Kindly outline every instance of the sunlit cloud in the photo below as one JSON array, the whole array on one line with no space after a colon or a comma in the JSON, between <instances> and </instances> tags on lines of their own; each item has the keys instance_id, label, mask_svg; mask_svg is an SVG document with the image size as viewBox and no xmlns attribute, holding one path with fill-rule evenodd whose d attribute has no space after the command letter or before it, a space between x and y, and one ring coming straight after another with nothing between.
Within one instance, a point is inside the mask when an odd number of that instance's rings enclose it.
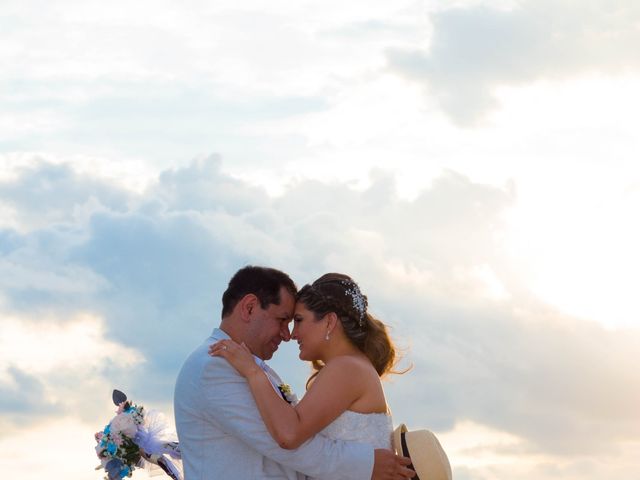
<instances>
[{"instance_id":1,"label":"sunlit cloud","mask_svg":"<svg viewBox=\"0 0 640 480\"><path fill-rule=\"evenodd\" d=\"M101 397L108 398L110 375L121 375L123 380L128 377L127 369L140 366L144 359L138 352L109 340L106 336L104 321L92 314L82 313L62 319L44 313L31 317L22 317L5 309L0 315L2 322L0 341L0 388L2 395L0 406L3 428L13 431L27 424L44 421L48 418L67 415L72 415L78 418L91 419L104 403Z\"/></svg>"},{"instance_id":2,"label":"sunlit cloud","mask_svg":"<svg viewBox=\"0 0 640 480\"><path fill-rule=\"evenodd\" d=\"M3 287L6 304L34 316L46 308L67 313L66 302L90 306L95 316L60 323L59 330L43 330L49 337L86 338L88 347L64 357L65 348L53 352L52 366L81 361L95 369L113 355L124 363L99 378L118 382L154 402L165 403L172 390L175 373L186 353L218 323L220 294L231 272L244 263L270 264L288 270L301 285L326 271L346 271L355 277L369 297L372 311L393 326L399 344L410 346L407 361L415 366L409 377L396 378L388 394L395 415L444 433L467 421L517 440L516 447L531 458L550 454L571 458L628 441L638 434L635 403L640 393L634 381L633 359L639 341L637 332L606 331L601 325L565 316L536 297L509 266L505 248L510 212L516 202L514 185L499 187L475 183L460 173L446 171L412 200L399 197L393 175L377 171L364 189L345 183L300 179L275 198L260 188L223 172L221 159L215 156L160 173L156 182L141 194L131 194L125 203L111 201L114 190L107 180L80 176L68 169L40 164L5 182L2 192L20 209L29 208L29 196L15 196L12 183L30 185L35 196L63 186L68 195L56 201L68 207L42 210L40 224L28 233L5 232L4 257L23 269L30 281ZM22 370L5 371L7 389L22 382L25 391L48 400L53 413L63 402L52 386L33 367L41 363L41 356L15 357ZM288 348L275 358L273 365L301 387L308 367L288 361L295 349ZM68 275L69 285L39 277L36 257L49 256L48 271ZM95 207L77 215L75 204L86 205L86 196L78 185L95 182ZM85 370L71 373L85 382L82 389L97 388ZM28 338L14 323L8 337ZM93 364L83 359L104 342ZM55 234L54 244L34 241ZM600 436L585 436L588 429L598 429ZM131 363L144 357L145 365Z\"/></svg>"},{"instance_id":3,"label":"sunlit cloud","mask_svg":"<svg viewBox=\"0 0 640 480\"><path fill-rule=\"evenodd\" d=\"M443 7L432 15L433 31L428 43L422 48L394 49L389 54L390 64L400 73L425 84L427 92L447 113L453 120L463 125L472 124L482 119L486 112L498 106L495 90L498 86L530 83L542 79L560 79L587 72L622 72L640 67L633 46L640 40L640 35L636 27L640 14L637 3L623 0L613 5L608 2L559 2L534 0L514 3L505 8L474 3L468 6Z\"/></svg>"},{"instance_id":4,"label":"sunlit cloud","mask_svg":"<svg viewBox=\"0 0 640 480\"><path fill-rule=\"evenodd\" d=\"M110 389L120 388L145 405L169 411L176 372L185 356L219 321L220 297L232 272L244 264L268 264L288 271L300 286L328 270L351 273L369 296L371 310L390 326L413 371L390 379L386 389L395 422L434 429L443 440L458 480L503 478L577 480L633 477L637 469L640 391L636 378L640 309L635 301L640 177L637 166L640 79L637 54L639 8L632 2L566 2L505 0L300 2L202 2L66 2L38 5L12 0L3 3L0 90L0 447L0 467L12 477L41 478L58 465L58 473L74 480L90 476L93 465L92 434L111 412ZM273 359L273 366L300 392L309 370L289 343ZM52 451L33 458L33 444L65 442L84 460L62 466Z\"/></svg>"},{"instance_id":5,"label":"sunlit cloud","mask_svg":"<svg viewBox=\"0 0 640 480\"><path fill-rule=\"evenodd\" d=\"M0 448L3 452L0 456L0 467L5 472L13 472L23 480L37 480L42 478L44 472L65 478L104 479L104 470L94 471L99 462L95 454L93 434L103 427L113 414L113 409L104 402L104 416L99 424L93 425L80 421L76 415L59 415L33 427L14 432L9 436L0 436Z\"/></svg>"}]
</instances>

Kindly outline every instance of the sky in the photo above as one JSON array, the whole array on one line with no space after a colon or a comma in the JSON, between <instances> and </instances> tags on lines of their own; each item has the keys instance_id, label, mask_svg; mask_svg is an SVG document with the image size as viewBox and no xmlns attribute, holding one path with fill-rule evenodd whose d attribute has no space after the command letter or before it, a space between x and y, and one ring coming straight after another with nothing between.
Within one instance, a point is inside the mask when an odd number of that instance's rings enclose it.
<instances>
[{"instance_id":1,"label":"sky","mask_svg":"<svg viewBox=\"0 0 640 480\"><path fill-rule=\"evenodd\" d=\"M352 275L369 299L370 311L388 324L410 372L384 381L395 423L434 430L447 451L457 480L568 480L637 479L640 472L640 307L636 299L640 254L640 164L640 56L640 4L632 0L290 1L73 1L46 2L3 0L0 15L0 366L0 469L10 478L39 479L52 474L72 480L97 478L93 436L112 416L111 390L118 387L138 403L172 416L173 385L183 359L219 324L220 298L232 273L246 264L270 265L288 272L300 286L331 270ZM286 343L270 363L301 394L310 368L297 359L297 346Z\"/></svg>"}]
</instances>

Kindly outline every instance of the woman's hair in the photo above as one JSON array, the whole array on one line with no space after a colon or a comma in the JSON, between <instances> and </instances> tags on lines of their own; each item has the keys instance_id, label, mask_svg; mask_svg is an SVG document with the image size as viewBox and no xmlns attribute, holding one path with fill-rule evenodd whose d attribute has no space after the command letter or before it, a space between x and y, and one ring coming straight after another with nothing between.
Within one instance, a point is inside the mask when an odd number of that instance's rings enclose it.
<instances>
[{"instance_id":1,"label":"woman's hair","mask_svg":"<svg viewBox=\"0 0 640 480\"><path fill-rule=\"evenodd\" d=\"M360 289L356 282L347 275L336 273L326 273L311 284L305 285L297 294L296 301L304 304L307 309L314 313L317 321L330 312L335 312L348 339L361 351L367 356L380 377L390 372L396 361L396 350L388 334L385 324L368 313L367 309L368 305L367 297L361 293ZM315 371L307 382L307 387L324 365L322 361L316 360L311 363Z\"/></svg>"}]
</instances>

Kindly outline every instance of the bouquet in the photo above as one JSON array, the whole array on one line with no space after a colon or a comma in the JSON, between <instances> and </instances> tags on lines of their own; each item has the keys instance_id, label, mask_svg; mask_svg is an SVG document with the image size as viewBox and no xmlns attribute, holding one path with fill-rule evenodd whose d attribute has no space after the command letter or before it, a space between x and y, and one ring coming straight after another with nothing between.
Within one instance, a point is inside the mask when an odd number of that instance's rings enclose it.
<instances>
[{"instance_id":1,"label":"bouquet","mask_svg":"<svg viewBox=\"0 0 640 480\"><path fill-rule=\"evenodd\" d=\"M147 413L144 408L127 400L127 396L118 390L114 390L112 397L114 402L118 407L116 415L103 430L95 434L96 446L96 453L102 464L95 469L104 468L107 474L104 480L120 480L126 477L131 477L134 468L158 466L174 480L183 480L179 467L171 459L179 460L181 457L178 443L170 439L175 436L168 427L161 414L154 412Z\"/></svg>"}]
</instances>

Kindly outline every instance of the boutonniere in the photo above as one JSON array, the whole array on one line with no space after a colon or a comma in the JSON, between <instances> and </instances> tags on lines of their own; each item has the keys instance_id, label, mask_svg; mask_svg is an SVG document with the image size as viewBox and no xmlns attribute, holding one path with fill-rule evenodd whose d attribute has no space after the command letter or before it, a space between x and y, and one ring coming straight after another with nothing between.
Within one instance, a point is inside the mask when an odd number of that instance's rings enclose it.
<instances>
[{"instance_id":1,"label":"boutonniere","mask_svg":"<svg viewBox=\"0 0 640 480\"><path fill-rule=\"evenodd\" d=\"M285 383L278 384L278 389L283 397L289 404L293 405L297 404L298 400L290 385Z\"/></svg>"}]
</instances>

